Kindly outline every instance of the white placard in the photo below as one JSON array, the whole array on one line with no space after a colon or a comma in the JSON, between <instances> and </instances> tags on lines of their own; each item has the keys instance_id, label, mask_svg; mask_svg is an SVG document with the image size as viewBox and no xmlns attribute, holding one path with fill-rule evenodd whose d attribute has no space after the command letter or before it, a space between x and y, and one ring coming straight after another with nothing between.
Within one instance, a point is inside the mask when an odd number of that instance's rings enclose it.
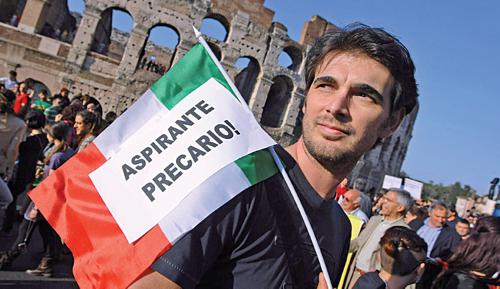
<instances>
[{"instance_id":1,"label":"white placard","mask_svg":"<svg viewBox=\"0 0 500 289\"><path fill-rule=\"evenodd\" d=\"M414 199L420 199L423 187L423 183L418 181L413 180L408 178L405 178L404 181L404 186L403 188L411 194Z\"/></svg>"},{"instance_id":2,"label":"white placard","mask_svg":"<svg viewBox=\"0 0 500 289\"><path fill-rule=\"evenodd\" d=\"M402 180L401 178L396 177L388 175L386 175L385 174L383 183L382 188L386 189L395 188L401 188Z\"/></svg>"},{"instance_id":3,"label":"white placard","mask_svg":"<svg viewBox=\"0 0 500 289\"><path fill-rule=\"evenodd\" d=\"M211 79L187 96L170 111L153 118L127 140L120 151L90 175L96 188L129 242L135 241L155 225L172 210L195 188L220 169L243 156L258 150L271 146L275 143L262 129L250 111L244 108L229 91L215 80ZM192 121L191 125L185 124Z\"/></svg>"}]
</instances>

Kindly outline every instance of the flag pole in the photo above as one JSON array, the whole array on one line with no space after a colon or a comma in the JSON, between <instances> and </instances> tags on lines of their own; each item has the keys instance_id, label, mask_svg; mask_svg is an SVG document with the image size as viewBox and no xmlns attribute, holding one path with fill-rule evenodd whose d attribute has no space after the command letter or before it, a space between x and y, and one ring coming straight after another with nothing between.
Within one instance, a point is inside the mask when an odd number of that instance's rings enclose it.
<instances>
[{"instance_id":1,"label":"flag pole","mask_svg":"<svg viewBox=\"0 0 500 289\"><path fill-rule=\"evenodd\" d=\"M285 181L298 208L312 242L315 252L317 256L328 287L328 289L333 289L330 277L320 248L317 239L301 202L282 163L273 147L268 148L268 149L272 156L274 161ZM204 39L200 31L198 31L193 25L193 28L195 35L199 42L206 50L222 74L240 102L248 110L250 110L246 103L246 102L221 64L215 56L207 43Z\"/></svg>"}]
</instances>

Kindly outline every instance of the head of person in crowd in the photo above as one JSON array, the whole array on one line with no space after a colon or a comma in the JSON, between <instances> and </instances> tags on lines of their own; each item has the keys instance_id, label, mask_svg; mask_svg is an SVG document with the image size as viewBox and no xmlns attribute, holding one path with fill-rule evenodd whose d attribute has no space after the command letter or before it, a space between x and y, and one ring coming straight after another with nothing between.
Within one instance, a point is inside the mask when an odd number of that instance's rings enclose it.
<instances>
[{"instance_id":1,"label":"head of person in crowd","mask_svg":"<svg viewBox=\"0 0 500 289\"><path fill-rule=\"evenodd\" d=\"M404 220L406 224L408 224L414 220L421 219L419 220L426 218L427 216L427 212L423 209L414 204L407 212L405 215L405 219Z\"/></svg>"},{"instance_id":2,"label":"head of person in crowd","mask_svg":"<svg viewBox=\"0 0 500 289\"><path fill-rule=\"evenodd\" d=\"M36 110L31 110L26 114L25 119L26 124L28 129L35 130L40 130L44 128L46 123L46 119L45 116L42 111L38 110L34 109Z\"/></svg>"},{"instance_id":3,"label":"head of person in crowd","mask_svg":"<svg viewBox=\"0 0 500 289\"><path fill-rule=\"evenodd\" d=\"M112 111L111 111L107 113L106 113L105 117L105 121L109 124L110 124L115 121L117 117L118 117L116 113Z\"/></svg>"},{"instance_id":4,"label":"head of person in crowd","mask_svg":"<svg viewBox=\"0 0 500 289\"><path fill-rule=\"evenodd\" d=\"M361 197L361 193L359 190L351 189L346 192L343 197L341 203L341 205L345 212L349 213L352 212L360 207Z\"/></svg>"},{"instance_id":5,"label":"head of person in crowd","mask_svg":"<svg viewBox=\"0 0 500 289\"><path fill-rule=\"evenodd\" d=\"M449 211L447 220L448 222L452 222L456 221L457 217L457 211L453 208L449 208Z\"/></svg>"},{"instance_id":6,"label":"head of person in crowd","mask_svg":"<svg viewBox=\"0 0 500 289\"><path fill-rule=\"evenodd\" d=\"M28 86L26 82L21 82L20 84L19 82L19 87L18 91L19 95L21 93L27 93L28 91Z\"/></svg>"},{"instance_id":7,"label":"head of person in crowd","mask_svg":"<svg viewBox=\"0 0 500 289\"><path fill-rule=\"evenodd\" d=\"M464 279L463 274L469 277L476 283L475 286L469 288L487 288L487 286L478 286L478 284L500 286L500 257L498 253L498 248L500 248L500 217L488 216L477 219L475 231L471 233L469 238L461 241L454 253L448 261L448 269L441 272L434 284L432 289L451 288L457 288L457 282ZM458 277L457 274L462 274L462 277ZM456 287L449 287L450 284Z\"/></svg>"},{"instance_id":8,"label":"head of person in crowd","mask_svg":"<svg viewBox=\"0 0 500 289\"><path fill-rule=\"evenodd\" d=\"M417 282L424 272L426 256L427 246L426 242L414 231L408 228L400 226L395 226L388 229L380 241L380 252L381 268L380 277L389 284L388 288L394 289L401 288L405 288L406 286Z\"/></svg>"},{"instance_id":9,"label":"head of person in crowd","mask_svg":"<svg viewBox=\"0 0 500 289\"><path fill-rule=\"evenodd\" d=\"M329 31L316 41L309 53L305 69L305 78L307 94L303 108L303 133L297 144L304 147L308 157L311 157L334 175L339 175L339 182L345 177L345 173L350 172L361 156L391 134L399 125L404 115L412 111L417 102L417 88L414 76L415 68L408 51L398 40L382 29L366 27L358 24L341 30Z\"/></svg>"},{"instance_id":10,"label":"head of person in crowd","mask_svg":"<svg viewBox=\"0 0 500 289\"><path fill-rule=\"evenodd\" d=\"M64 88L61 88L60 93L61 96L67 98L69 98L69 91L66 87L62 87Z\"/></svg>"},{"instance_id":11,"label":"head of person in crowd","mask_svg":"<svg viewBox=\"0 0 500 289\"><path fill-rule=\"evenodd\" d=\"M70 105L77 105L81 107L84 107L82 99L82 95L80 94L79 94L75 96L71 99Z\"/></svg>"},{"instance_id":12,"label":"head of person in crowd","mask_svg":"<svg viewBox=\"0 0 500 289\"><path fill-rule=\"evenodd\" d=\"M430 207L429 212L429 226L436 228L444 227L445 223L446 225L448 208L447 208L446 204L440 201L434 201Z\"/></svg>"},{"instance_id":13,"label":"head of person in crowd","mask_svg":"<svg viewBox=\"0 0 500 289\"><path fill-rule=\"evenodd\" d=\"M457 232L463 240L468 238L470 235L470 224L467 220L462 218L458 218L456 223L455 228Z\"/></svg>"},{"instance_id":14,"label":"head of person in crowd","mask_svg":"<svg viewBox=\"0 0 500 289\"><path fill-rule=\"evenodd\" d=\"M12 70L10 71L9 72L9 79L12 81L17 81L17 72L13 70Z\"/></svg>"},{"instance_id":15,"label":"head of person in crowd","mask_svg":"<svg viewBox=\"0 0 500 289\"><path fill-rule=\"evenodd\" d=\"M45 164L49 164L50 160L54 154L61 151L65 151L68 147L66 140L69 129L69 127L66 123L62 122L58 122L54 124L45 126L45 129L49 143L53 143L54 145L52 149L45 159Z\"/></svg>"},{"instance_id":16,"label":"head of person in crowd","mask_svg":"<svg viewBox=\"0 0 500 289\"><path fill-rule=\"evenodd\" d=\"M2 83L0 83L0 93L3 93L6 89L4 84Z\"/></svg>"},{"instance_id":17,"label":"head of person in crowd","mask_svg":"<svg viewBox=\"0 0 500 289\"><path fill-rule=\"evenodd\" d=\"M44 89L43 89L41 90L40 90L38 94L38 98L43 101L47 101L48 99L48 91Z\"/></svg>"},{"instance_id":18,"label":"head of person in crowd","mask_svg":"<svg viewBox=\"0 0 500 289\"><path fill-rule=\"evenodd\" d=\"M405 190L396 188L391 188L382 196L381 205L380 215L384 216L385 219L394 220L403 217L406 213L413 205L413 200L410 193Z\"/></svg>"},{"instance_id":19,"label":"head of person in crowd","mask_svg":"<svg viewBox=\"0 0 500 289\"><path fill-rule=\"evenodd\" d=\"M97 102L88 102L86 106L86 110L87 110L93 113L99 118L101 119L102 117L102 113L103 113L101 105Z\"/></svg>"},{"instance_id":20,"label":"head of person in crowd","mask_svg":"<svg viewBox=\"0 0 500 289\"><path fill-rule=\"evenodd\" d=\"M98 120L97 116L93 113L87 110L82 110L77 113L75 119L74 127L77 135L80 139L84 138L90 135L96 136L98 127Z\"/></svg>"}]
</instances>

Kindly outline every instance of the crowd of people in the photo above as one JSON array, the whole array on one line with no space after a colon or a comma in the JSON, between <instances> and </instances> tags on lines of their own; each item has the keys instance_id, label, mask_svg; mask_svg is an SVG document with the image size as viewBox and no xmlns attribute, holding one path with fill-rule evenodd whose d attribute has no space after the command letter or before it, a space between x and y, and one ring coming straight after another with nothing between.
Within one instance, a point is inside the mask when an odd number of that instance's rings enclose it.
<instances>
[{"instance_id":1,"label":"crowd of people","mask_svg":"<svg viewBox=\"0 0 500 289\"><path fill-rule=\"evenodd\" d=\"M350 251L355 253L347 279L347 288L363 289L374 288L411 288L406 286L416 283L416 289L432 288L437 289L466 288L495 288L499 281L500 264L498 250L500 243L500 218L489 216L476 216L472 219L473 214L460 218L454 208L438 200L432 201L414 200L408 191L396 188L381 191L375 199L372 209L364 211L360 204L364 194L360 188L348 188L343 190L339 202L346 213L364 223L360 235L351 242ZM367 216L371 216L368 221Z\"/></svg>"},{"instance_id":2,"label":"crowd of people","mask_svg":"<svg viewBox=\"0 0 500 289\"><path fill-rule=\"evenodd\" d=\"M139 68L162 75L167 71L167 66L156 61L156 58L152 56L148 57L143 57L139 65Z\"/></svg>"},{"instance_id":3,"label":"crowd of people","mask_svg":"<svg viewBox=\"0 0 500 289\"><path fill-rule=\"evenodd\" d=\"M47 90L34 91L34 80L27 79L18 83L16 71L10 71L9 76L0 80L0 206L4 212L2 222L2 234L13 234L15 220L22 219L17 231L17 237L8 250L0 255L0 269L5 268L20 254L31 238L34 228L38 228L45 249L45 253L36 269L27 269L27 274L42 276L51 276L53 264L60 258L62 244L60 238L25 194L35 187L75 154L81 151L108 125L116 118L116 113L108 112L103 120L102 109L97 99L88 95L75 95L70 99L70 91L63 87L58 94L50 96Z\"/></svg>"}]
</instances>

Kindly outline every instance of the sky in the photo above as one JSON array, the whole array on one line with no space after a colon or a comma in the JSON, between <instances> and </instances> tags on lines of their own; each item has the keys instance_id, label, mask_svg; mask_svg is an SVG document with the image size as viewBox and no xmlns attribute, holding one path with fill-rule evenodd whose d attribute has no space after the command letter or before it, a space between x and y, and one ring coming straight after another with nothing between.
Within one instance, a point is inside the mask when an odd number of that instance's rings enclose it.
<instances>
[{"instance_id":1,"label":"sky","mask_svg":"<svg viewBox=\"0 0 500 289\"><path fill-rule=\"evenodd\" d=\"M469 1L459 0L415 0L411 1L391 0L378 1L370 0L291 1L267 0L263 5L275 11L274 21L283 23L288 29L289 36L298 41L305 22L315 15L319 15L338 26L342 27L354 22L361 22L371 26L383 28L399 38L408 48L417 67L416 76L419 89L420 108L407 154L402 169L412 178L427 182L451 184L457 181L471 186L481 194L487 194L493 177L500 177L500 66L500 23L497 18L500 13L500 1L494 0ZM150 40L168 47L177 42L176 34L164 28L153 31ZM115 13L113 23L122 30L131 31L131 20L127 14ZM217 23L204 22L200 31L217 35L220 28ZM70 11L83 11L82 1L69 0Z\"/></svg>"}]
</instances>

